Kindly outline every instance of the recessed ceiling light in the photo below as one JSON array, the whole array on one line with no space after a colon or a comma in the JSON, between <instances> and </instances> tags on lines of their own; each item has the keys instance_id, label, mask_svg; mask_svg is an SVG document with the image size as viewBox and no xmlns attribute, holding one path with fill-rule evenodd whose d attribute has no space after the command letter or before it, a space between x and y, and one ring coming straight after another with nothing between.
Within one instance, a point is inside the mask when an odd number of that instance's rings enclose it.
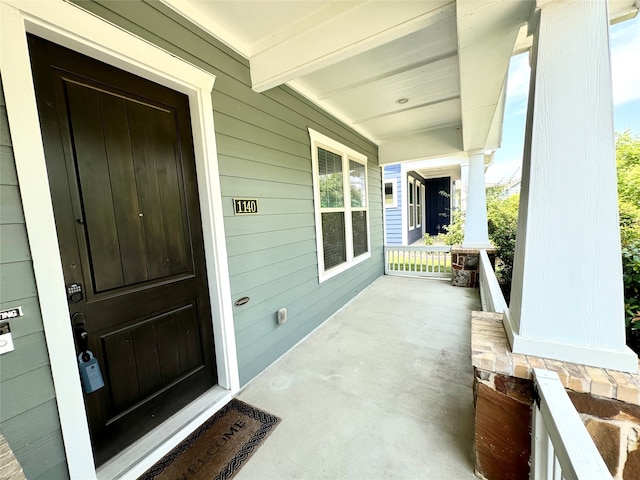
<instances>
[{"instance_id":1,"label":"recessed ceiling light","mask_svg":"<svg viewBox=\"0 0 640 480\"><path fill-rule=\"evenodd\" d=\"M408 102L408 98L401 98L397 100L396 101L395 103L399 104L403 105L401 104L406 104Z\"/></svg>"}]
</instances>

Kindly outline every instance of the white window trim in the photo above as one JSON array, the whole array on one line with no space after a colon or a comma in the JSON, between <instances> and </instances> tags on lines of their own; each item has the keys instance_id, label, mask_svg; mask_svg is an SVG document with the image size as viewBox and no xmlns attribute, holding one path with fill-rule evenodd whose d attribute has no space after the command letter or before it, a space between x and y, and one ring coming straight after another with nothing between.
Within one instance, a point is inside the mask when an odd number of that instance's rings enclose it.
<instances>
[{"instance_id":1,"label":"white window trim","mask_svg":"<svg viewBox=\"0 0 640 480\"><path fill-rule=\"evenodd\" d=\"M397 191L397 179L391 179L387 180L384 180L383 187L383 197L384 195L385 208L397 208L398 204ZM390 205L386 203L386 184L389 183L392 185L392 193L393 201Z\"/></svg>"},{"instance_id":2,"label":"white window trim","mask_svg":"<svg viewBox=\"0 0 640 480\"><path fill-rule=\"evenodd\" d=\"M411 176L409 176L407 195L407 204L409 223L409 231L415 230L416 227L415 222L415 179Z\"/></svg>"},{"instance_id":3,"label":"white window trim","mask_svg":"<svg viewBox=\"0 0 640 480\"><path fill-rule=\"evenodd\" d=\"M340 274L371 257L371 247L369 197L367 157L359 152L344 145L310 128L308 128L311 142L311 151L313 182L314 205L318 266L319 284ZM366 208L356 208L356 211L366 211L367 246L367 252L357 257L353 256L353 235L351 210L351 202L345 197L345 232L346 262L328 270L324 269L324 253L321 210L317 150L318 146L341 155L343 164L343 184L346 191L350 191L349 166L349 159L365 165L365 182ZM325 213L332 209L324 209ZM337 211L343 211L342 207Z\"/></svg>"},{"instance_id":4,"label":"white window trim","mask_svg":"<svg viewBox=\"0 0 640 480\"><path fill-rule=\"evenodd\" d=\"M416 192L415 196L416 202L416 228L422 228L422 221L424 206L424 196L423 198L424 190L424 185L419 181L416 185Z\"/></svg>"},{"instance_id":5,"label":"white window trim","mask_svg":"<svg viewBox=\"0 0 640 480\"><path fill-rule=\"evenodd\" d=\"M215 76L198 68L131 34L65 1L29 2L14 0L0 0L0 44L11 45L12 55L0 55L0 64L16 166L46 339L70 478L96 479L96 475L76 358L52 207L26 37L27 32L31 33L183 93L189 98L197 176L199 190L218 372L218 384L228 390L228 398L239 390L239 378L218 166L211 98ZM181 438L174 444L164 443L153 453L161 456L163 448L168 452ZM190 431L183 429L177 435L187 435Z\"/></svg>"},{"instance_id":6,"label":"white window trim","mask_svg":"<svg viewBox=\"0 0 640 480\"><path fill-rule=\"evenodd\" d=\"M408 178L407 174L406 163L401 163L400 192L398 198L400 208L401 216L401 233L402 245L408 245L408 210L407 205L408 199L404 192L406 192L408 187Z\"/></svg>"}]
</instances>

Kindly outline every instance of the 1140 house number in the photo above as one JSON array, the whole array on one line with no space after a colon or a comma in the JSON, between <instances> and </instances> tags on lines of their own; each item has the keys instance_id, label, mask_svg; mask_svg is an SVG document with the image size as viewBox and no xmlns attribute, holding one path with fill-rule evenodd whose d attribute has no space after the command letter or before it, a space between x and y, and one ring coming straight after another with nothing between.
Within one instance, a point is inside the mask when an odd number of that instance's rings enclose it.
<instances>
[{"instance_id":1,"label":"1140 house number","mask_svg":"<svg viewBox=\"0 0 640 480\"><path fill-rule=\"evenodd\" d=\"M234 207L234 215L249 215L258 213L258 203L257 199L235 198L233 199Z\"/></svg>"}]
</instances>

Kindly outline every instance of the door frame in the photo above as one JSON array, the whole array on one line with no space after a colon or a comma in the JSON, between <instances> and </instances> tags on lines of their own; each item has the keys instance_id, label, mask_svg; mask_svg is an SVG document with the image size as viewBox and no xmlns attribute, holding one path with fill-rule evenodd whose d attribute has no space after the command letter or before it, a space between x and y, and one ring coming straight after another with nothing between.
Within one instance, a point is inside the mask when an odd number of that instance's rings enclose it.
<instances>
[{"instance_id":1,"label":"door frame","mask_svg":"<svg viewBox=\"0 0 640 480\"><path fill-rule=\"evenodd\" d=\"M70 478L97 478L86 416L77 414L84 411L83 395L78 375L74 341L70 322L45 161L26 37L27 33L31 33L187 95L189 99L208 281L218 373L218 384L229 392L229 397L238 392L240 387L220 184L211 94L215 76L114 25L62 0L34 1L0 0L0 44L11 47L11 54L0 55L0 68L21 196L56 397Z\"/></svg>"}]
</instances>

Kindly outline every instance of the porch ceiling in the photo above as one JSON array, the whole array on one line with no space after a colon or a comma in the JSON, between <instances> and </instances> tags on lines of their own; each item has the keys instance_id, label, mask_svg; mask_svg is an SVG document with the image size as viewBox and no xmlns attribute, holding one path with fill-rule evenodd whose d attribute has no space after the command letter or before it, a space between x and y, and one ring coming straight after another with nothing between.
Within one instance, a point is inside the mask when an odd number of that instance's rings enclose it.
<instances>
[{"instance_id":1,"label":"porch ceiling","mask_svg":"<svg viewBox=\"0 0 640 480\"><path fill-rule=\"evenodd\" d=\"M494 149L500 146L508 64L512 53L526 50L530 44L526 25L536 4L535 0L392 0L388 1L266 0L225 1L209 0L161 0L167 5L250 60L252 88L259 93L286 83L378 145L381 164L453 155L464 151ZM609 0L612 18L621 18L636 11L635 0Z\"/></svg>"}]
</instances>

